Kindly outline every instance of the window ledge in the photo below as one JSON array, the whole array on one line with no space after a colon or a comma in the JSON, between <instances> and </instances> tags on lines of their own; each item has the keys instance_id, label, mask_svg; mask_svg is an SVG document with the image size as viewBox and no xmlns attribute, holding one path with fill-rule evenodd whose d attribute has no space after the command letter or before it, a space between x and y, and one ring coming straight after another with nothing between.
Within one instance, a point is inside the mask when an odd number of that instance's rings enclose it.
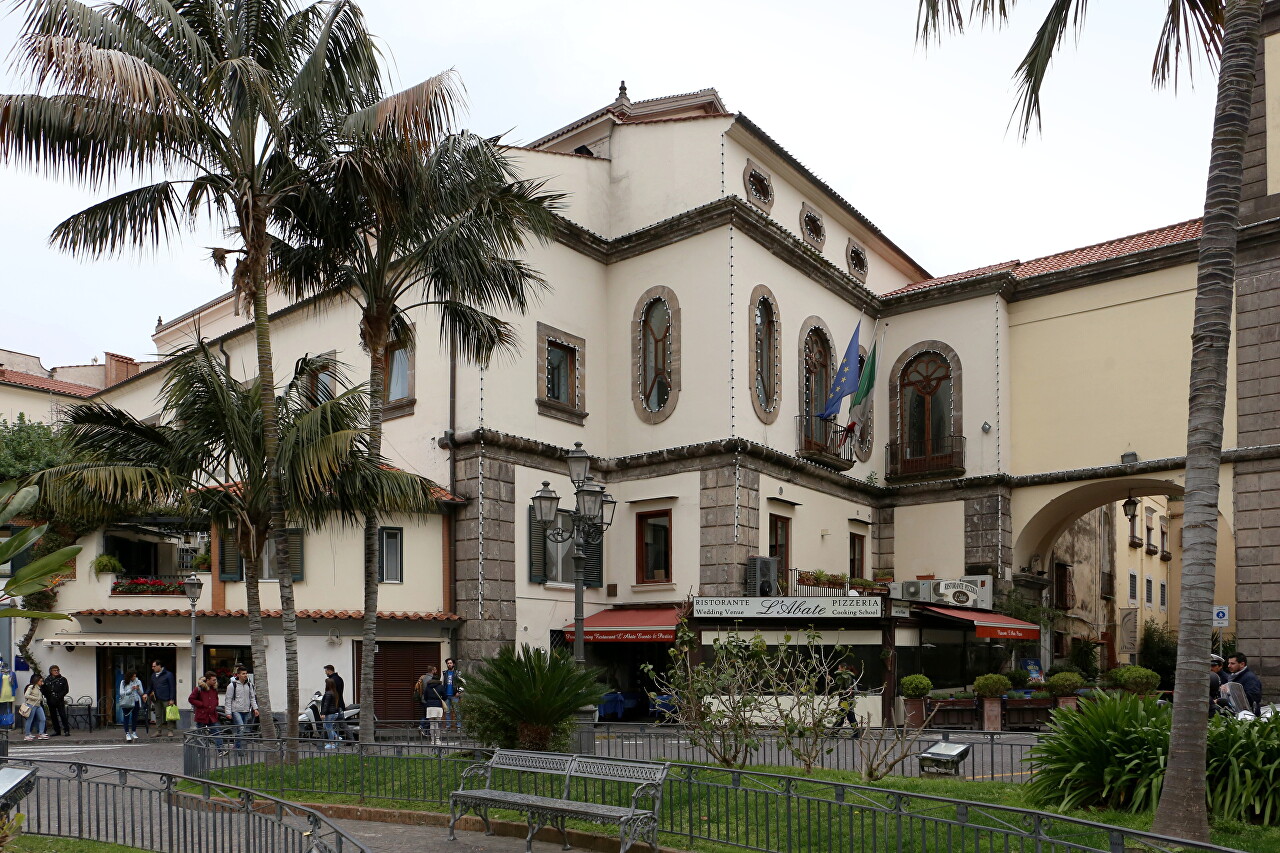
<instances>
[{"instance_id":1,"label":"window ledge","mask_svg":"<svg viewBox=\"0 0 1280 853\"><path fill-rule=\"evenodd\" d=\"M631 588L633 592L640 592L675 591L677 585L673 582L653 582L651 583L641 583L633 584Z\"/></svg>"},{"instance_id":2,"label":"window ledge","mask_svg":"<svg viewBox=\"0 0 1280 853\"><path fill-rule=\"evenodd\" d=\"M550 400L538 398L536 402L539 414L578 425L582 426L589 414L571 406Z\"/></svg>"},{"instance_id":3,"label":"window ledge","mask_svg":"<svg viewBox=\"0 0 1280 853\"><path fill-rule=\"evenodd\" d=\"M543 584L544 589L553 590L573 591L576 586L574 582L550 581L545 581Z\"/></svg>"},{"instance_id":4,"label":"window ledge","mask_svg":"<svg viewBox=\"0 0 1280 853\"><path fill-rule=\"evenodd\" d=\"M383 411L383 420L385 421L407 416L413 416L417 398L411 397L391 402L385 403Z\"/></svg>"}]
</instances>

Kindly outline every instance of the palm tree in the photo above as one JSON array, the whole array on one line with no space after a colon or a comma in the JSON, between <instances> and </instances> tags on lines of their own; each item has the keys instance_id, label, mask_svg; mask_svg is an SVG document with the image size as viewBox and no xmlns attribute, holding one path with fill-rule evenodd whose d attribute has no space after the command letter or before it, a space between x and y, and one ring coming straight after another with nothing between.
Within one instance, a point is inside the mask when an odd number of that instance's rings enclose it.
<instances>
[{"instance_id":1,"label":"palm tree","mask_svg":"<svg viewBox=\"0 0 1280 853\"><path fill-rule=\"evenodd\" d=\"M1199 47L1220 64L1210 160L1199 254L1190 383L1183 557L1176 679L1182 685L1203 684L1210 648L1222 442L1245 139L1251 111L1261 14L1261 0L1177 0L1169 3L1153 66L1153 79L1158 86L1175 77L1186 47ZM1209 837L1205 798L1206 737L1203 694L1194 689L1175 691L1170 750L1153 830L1164 834L1206 843ZM1024 136L1040 118L1040 89L1051 60L1070 27L1083 27L1086 0L1054 0L1018 70L1020 125ZM957 0L919 0L918 35L925 40L935 37L945 28L962 31L965 18ZM1014 5L1013 0L973 0L970 14L983 22L1003 22Z\"/></svg>"},{"instance_id":2,"label":"palm tree","mask_svg":"<svg viewBox=\"0 0 1280 853\"><path fill-rule=\"evenodd\" d=\"M35 85L37 93L0 96L0 159L14 159L56 177L70 177L96 190L126 175L149 180L157 172L169 178L118 194L71 217L56 227L51 240L66 251L93 256L157 247L170 234L208 214L235 236L236 246L211 250L220 268L235 254L232 282L238 300L251 305L259 371L267 480L277 555L287 560L283 494L276 463L280 439L267 303L271 219L278 207L305 190L313 165L327 158L339 127L392 128L428 134L450 114L430 81L379 102L381 83L378 55L358 7L350 0L254 0L159 0L85 3L80 0L26 0L27 13L17 51L18 63ZM290 577L279 582L285 634L289 734L296 734L298 696L295 597Z\"/></svg>"},{"instance_id":3,"label":"palm tree","mask_svg":"<svg viewBox=\"0 0 1280 853\"><path fill-rule=\"evenodd\" d=\"M299 295L324 289L347 294L360 309L360 343L370 357L369 394L370 453L381 455L388 349L392 343L412 347L414 332L407 311L430 306L439 316L439 333L453 356L486 365L497 351L514 348L516 340L509 324L489 311L524 313L532 294L544 288L542 276L518 259L529 237L549 240L555 227L553 212L563 196L544 192L542 183L521 179L496 143L468 133L448 135L427 148L397 132L352 132L349 149L334 158L320 184L325 192L308 198L281 222L294 245L277 244L280 268L288 272ZM364 616L360 684L374 684L378 599L378 514L375 507L366 514L364 525ZM372 742L375 723L371 715L361 717L360 739ZM437 91L451 91L442 83Z\"/></svg>"},{"instance_id":4,"label":"palm tree","mask_svg":"<svg viewBox=\"0 0 1280 853\"><path fill-rule=\"evenodd\" d=\"M274 737L258 581L269 536L276 532L262 423L260 378L243 385L203 343L173 359L161 390L162 425L148 425L126 412L102 402L69 407L63 432L78 461L39 474L53 505L105 523L124 505L143 503L171 505L183 516L212 524L234 539L244 563L256 691L266 737ZM286 515L292 522L311 529L335 522L355 526L373 506L391 513L419 513L434 510L431 481L395 469L368 450L367 396L362 385L333 392L316 378L320 373L342 381L342 372L332 359L302 359L278 400L281 435L278 451ZM276 573L280 579L291 575L286 568ZM276 567L287 567L276 552Z\"/></svg>"}]
</instances>

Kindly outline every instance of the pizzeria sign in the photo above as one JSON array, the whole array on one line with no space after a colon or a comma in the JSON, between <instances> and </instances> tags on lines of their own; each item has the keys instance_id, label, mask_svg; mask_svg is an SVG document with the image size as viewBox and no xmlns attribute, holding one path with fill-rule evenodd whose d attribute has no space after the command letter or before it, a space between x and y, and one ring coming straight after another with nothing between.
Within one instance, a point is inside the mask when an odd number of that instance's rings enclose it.
<instances>
[{"instance_id":1,"label":"pizzeria sign","mask_svg":"<svg viewBox=\"0 0 1280 853\"><path fill-rule=\"evenodd\" d=\"M720 619L726 618L737 619L771 618L786 619L835 618L879 618L883 615L884 599L878 596L849 596L845 597L755 597L733 598L702 597L693 599L693 615L697 618Z\"/></svg>"}]
</instances>

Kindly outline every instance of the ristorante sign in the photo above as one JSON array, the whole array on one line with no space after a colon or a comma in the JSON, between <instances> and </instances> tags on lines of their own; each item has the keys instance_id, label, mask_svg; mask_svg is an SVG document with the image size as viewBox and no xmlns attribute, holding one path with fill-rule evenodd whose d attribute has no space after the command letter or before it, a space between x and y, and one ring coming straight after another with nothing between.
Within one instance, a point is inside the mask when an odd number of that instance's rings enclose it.
<instances>
[{"instance_id":1,"label":"ristorante sign","mask_svg":"<svg viewBox=\"0 0 1280 853\"><path fill-rule=\"evenodd\" d=\"M847 597L772 597L722 598L702 597L693 599L694 616L698 618L719 619L727 618L738 619L769 618L785 619L840 618L880 618L884 611L884 599L877 596L851 596Z\"/></svg>"}]
</instances>

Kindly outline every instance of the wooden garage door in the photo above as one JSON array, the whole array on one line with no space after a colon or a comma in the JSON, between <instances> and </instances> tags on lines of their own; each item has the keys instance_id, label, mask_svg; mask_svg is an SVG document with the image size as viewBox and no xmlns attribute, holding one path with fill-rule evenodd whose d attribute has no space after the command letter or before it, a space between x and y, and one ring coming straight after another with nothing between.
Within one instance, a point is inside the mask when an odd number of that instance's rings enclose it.
<instances>
[{"instance_id":1,"label":"wooden garage door","mask_svg":"<svg viewBox=\"0 0 1280 853\"><path fill-rule=\"evenodd\" d=\"M441 663L440 642L383 641L377 643L378 650L375 656L376 672L373 699L375 714L379 720L416 720L422 717L422 707L412 698L413 685L429 666L439 667ZM362 643L356 640L353 644L354 659L352 668L358 684ZM357 693L363 705L366 692L360 688Z\"/></svg>"}]
</instances>

